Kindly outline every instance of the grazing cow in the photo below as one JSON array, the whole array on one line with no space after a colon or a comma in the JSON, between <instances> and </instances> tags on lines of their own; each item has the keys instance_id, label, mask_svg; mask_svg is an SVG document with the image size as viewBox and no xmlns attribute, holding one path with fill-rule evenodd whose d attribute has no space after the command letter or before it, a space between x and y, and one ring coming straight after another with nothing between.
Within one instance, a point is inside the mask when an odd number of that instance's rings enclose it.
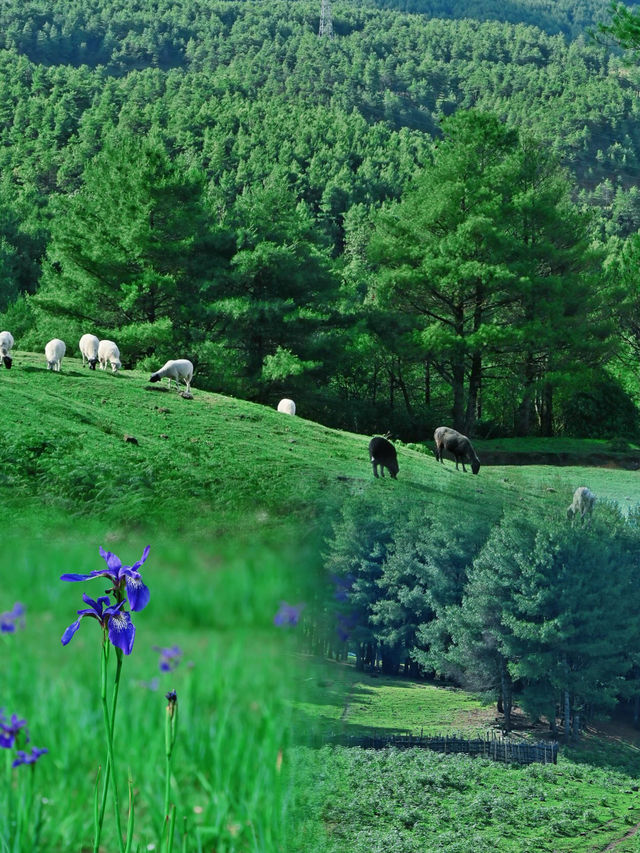
<instances>
[{"instance_id":1,"label":"grazing cow","mask_svg":"<svg viewBox=\"0 0 640 853\"><path fill-rule=\"evenodd\" d=\"M369 457L373 467L374 476L378 478L378 466L380 466L380 476L384 477L384 468L386 467L394 480L397 476L399 469L396 450L393 444L385 438L378 436L374 436L369 443Z\"/></svg>"},{"instance_id":2,"label":"grazing cow","mask_svg":"<svg viewBox=\"0 0 640 853\"><path fill-rule=\"evenodd\" d=\"M470 463L473 474L478 474L480 467L480 462L468 437L449 427L439 427L434 431L435 451L436 459L443 464L443 451L445 450L454 456L456 463L456 469L458 469L458 462L462 463L463 470L466 474L465 460Z\"/></svg>"}]
</instances>

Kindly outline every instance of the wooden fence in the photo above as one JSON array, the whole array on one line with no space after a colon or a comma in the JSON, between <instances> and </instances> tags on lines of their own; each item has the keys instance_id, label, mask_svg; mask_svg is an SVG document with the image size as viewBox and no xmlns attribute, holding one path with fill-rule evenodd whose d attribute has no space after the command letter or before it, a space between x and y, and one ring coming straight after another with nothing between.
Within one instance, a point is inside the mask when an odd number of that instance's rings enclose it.
<instances>
[{"instance_id":1,"label":"wooden fence","mask_svg":"<svg viewBox=\"0 0 640 853\"><path fill-rule=\"evenodd\" d=\"M322 743L378 749L389 747L404 748L423 748L447 754L465 754L473 756L482 756L500 762L527 765L532 763L557 764L558 742L543 743L535 743L517 742L494 735L488 735L483 738L469 738L458 735L428 736L407 734L351 736L330 734L321 739Z\"/></svg>"}]
</instances>

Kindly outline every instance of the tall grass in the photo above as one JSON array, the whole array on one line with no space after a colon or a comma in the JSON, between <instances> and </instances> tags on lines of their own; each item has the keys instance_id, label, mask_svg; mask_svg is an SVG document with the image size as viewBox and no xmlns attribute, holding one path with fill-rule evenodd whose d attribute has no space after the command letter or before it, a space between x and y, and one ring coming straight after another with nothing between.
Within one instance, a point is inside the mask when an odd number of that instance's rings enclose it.
<instances>
[{"instance_id":1,"label":"tall grass","mask_svg":"<svg viewBox=\"0 0 640 853\"><path fill-rule=\"evenodd\" d=\"M163 824L165 692L175 687L180 702L180 731L175 751L170 790L178 812L177 836L187 827L188 850L267 851L287 849L285 815L290 797L286 751L290 740L290 703L302 679L296 652L295 630L281 630L272 624L280 600L302 601L314 584L314 554L260 540L219 542L200 536L186 542L162 533L114 534L100 540L100 523L75 522L71 531L49 527L33 539L19 534L5 537L2 544L3 582L0 591L0 609L7 610L18 600L27 605L26 629L2 637L0 707L27 718L33 744L49 748L34 771L36 800L42 809L41 850L90 850L94 783L99 764L104 767L105 750L99 698L100 628L95 620L85 618L69 646L60 645L61 632L76 618L83 590L94 598L104 593L104 578L72 584L57 580L63 572L86 572L103 567L97 548L102 543L129 564L140 556L143 541L152 545L143 576L152 597L146 610L133 615L137 630L133 653L125 659L116 726L119 789L126 792L128 775L133 779L136 817L135 840L141 849L157 849ZM161 673L153 646L175 645L184 649L183 661L175 672ZM11 830L0 821L0 850L13 853ZM103 834L103 850L117 849L114 828L107 820ZM32 769L20 766L13 771L14 783ZM0 791L0 814L7 794ZM36 530L40 519L32 517L32 529Z\"/></svg>"}]
</instances>

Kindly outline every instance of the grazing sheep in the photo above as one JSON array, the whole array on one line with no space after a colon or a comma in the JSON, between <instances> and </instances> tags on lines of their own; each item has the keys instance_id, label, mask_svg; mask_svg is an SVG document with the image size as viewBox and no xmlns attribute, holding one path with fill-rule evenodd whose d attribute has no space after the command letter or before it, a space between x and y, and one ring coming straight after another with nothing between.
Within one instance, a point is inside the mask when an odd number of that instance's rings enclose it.
<instances>
[{"instance_id":1,"label":"grazing sheep","mask_svg":"<svg viewBox=\"0 0 640 853\"><path fill-rule=\"evenodd\" d=\"M0 334L0 357L4 365L7 369L11 369L13 359L10 354L14 343L14 339L11 333L7 331L2 331Z\"/></svg>"},{"instance_id":2,"label":"grazing sheep","mask_svg":"<svg viewBox=\"0 0 640 853\"><path fill-rule=\"evenodd\" d=\"M571 520L573 524L576 515L580 513L581 522L583 525L587 515L587 522L590 522L594 505L596 501L596 496L588 487L582 486L576 489L573 496L573 502L567 509L567 518Z\"/></svg>"},{"instance_id":3,"label":"grazing sheep","mask_svg":"<svg viewBox=\"0 0 640 853\"><path fill-rule=\"evenodd\" d=\"M99 340L95 335L86 334L81 337L79 342L79 346L82 356L83 368L85 364L85 360L88 362L90 369L95 370L98 362Z\"/></svg>"},{"instance_id":4,"label":"grazing sheep","mask_svg":"<svg viewBox=\"0 0 640 853\"><path fill-rule=\"evenodd\" d=\"M159 381L163 378L168 378L169 389L171 386L171 380L175 380L178 391L180 388L180 380L184 381L186 385L186 392L190 393L191 382L194 370L193 365L188 359L178 359L176 360L170 360L159 370L152 374L149 381L153 383Z\"/></svg>"},{"instance_id":5,"label":"grazing sheep","mask_svg":"<svg viewBox=\"0 0 640 853\"><path fill-rule=\"evenodd\" d=\"M292 415L296 415L296 406L294 401L287 398L285 398L279 401L276 411Z\"/></svg>"},{"instance_id":6,"label":"grazing sheep","mask_svg":"<svg viewBox=\"0 0 640 853\"><path fill-rule=\"evenodd\" d=\"M122 367L120 359L120 354L119 349L113 341L107 340L103 340L99 342L98 353L98 359L100 363L100 368L105 371L108 361L111 365L112 373L114 373Z\"/></svg>"},{"instance_id":7,"label":"grazing sheep","mask_svg":"<svg viewBox=\"0 0 640 853\"><path fill-rule=\"evenodd\" d=\"M435 451L436 459L443 464L443 451L446 450L454 456L456 463L456 468L458 471L458 462L462 463L463 470L466 474L465 461L470 462L473 475L478 474L480 467L480 462L469 439L454 429L447 427L439 427L434 431Z\"/></svg>"},{"instance_id":8,"label":"grazing sheep","mask_svg":"<svg viewBox=\"0 0 640 853\"><path fill-rule=\"evenodd\" d=\"M45 355L47 362L47 369L60 372L62 359L66 351L66 344L60 339L53 339L48 342L45 348Z\"/></svg>"},{"instance_id":9,"label":"grazing sheep","mask_svg":"<svg viewBox=\"0 0 640 853\"><path fill-rule=\"evenodd\" d=\"M399 469L396 450L393 444L385 438L378 436L374 436L369 443L369 457L373 467L373 474L377 479L378 475L377 467L380 466L380 476L384 477L384 468L386 467L394 480L397 476Z\"/></svg>"}]
</instances>

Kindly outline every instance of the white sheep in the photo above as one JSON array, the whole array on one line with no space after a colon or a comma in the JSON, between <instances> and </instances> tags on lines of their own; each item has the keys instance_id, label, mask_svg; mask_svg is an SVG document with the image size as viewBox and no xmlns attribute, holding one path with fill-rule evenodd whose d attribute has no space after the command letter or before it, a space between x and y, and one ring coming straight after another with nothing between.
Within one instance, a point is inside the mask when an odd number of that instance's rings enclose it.
<instances>
[{"instance_id":1,"label":"white sheep","mask_svg":"<svg viewBox=\"0 0 640 853\"><path fill-rule=\"evenodd\" d=\"M296 406L294 401L287 398L285 398L279 401L276 411L292 415L296 415Z\"/></svg>"},{"instance_id":2,"label":"white sheep","mask_svg":"<svg viewBox=\"0 0 640 853\"><path fill-rule=\"evenodd\" d=\"M99 342L98 351L98 357L101 370L105 370L107 366L107 363L110 363L113 374L122 367L120 359L120 354L119 349L113 341L107 340L103 340Z\"/></svg>"},{"instance_id":3,"label":"white sheep","mask_svg":"<svg viewBox=\"0 0 640 853\"><path fill-rule=\"evenodd\" d=\"M45 355L47 362L47 369L60 372L62 359L66 351L66 344L60 339L52 339L45 347Z\"/></svg>"},{"instance_id":4,"label":"white sheep","mask_svg":"<svg viewBox=\"0 0 640 853\"><path fill-rule=\"evenodd\" d=\"M14 344L14 339L11 333L7 331L2 331L0 334L0 358L2 362L7 369L11 368L13 360L11 356L11 351Z\"/></svg>"},{"instance_id":5,"label":"white sheep","mask_svg":"<svg viewBox=\"0 0 640 853\"><path fill-rule=\"evenodd\" d=\"M85 364L85 360L88 362L90 369L95 370L98 362L99 339L95 335L89 334L84 334L79 341L79 348L82 354L83 368Z\"/></svg>"},{"instance_id":6,"label":"white sheep","mask_svg":"<svg viewBox=\"0 0 640 853\"><path fill-rule=\"evenodd\" d=\"M149 382L157 382L164 378L168 378L169 389L171 386L171 380L175 380L178 391L180 387L180 380L184 381L186 385L186 392L190 393L191 382L194 370L193 365L189 360L186 359L168 360L163 367L151 375Z\"/></svg>"},{"instance_id":7,"label":"white sheep","mask_svg":"<svg viewBox=\"0 0 640 853\"><path fill-rule=\"evenodd\" d=\"M582 524L585 520L585 516L587 516L587 522L590 522L594 505L596 501L596 496L587 486L581 486L575 490L572 503L567 509L567 517L573 522L576 516L579 512Z\"/></svg>"}]
</instances>

